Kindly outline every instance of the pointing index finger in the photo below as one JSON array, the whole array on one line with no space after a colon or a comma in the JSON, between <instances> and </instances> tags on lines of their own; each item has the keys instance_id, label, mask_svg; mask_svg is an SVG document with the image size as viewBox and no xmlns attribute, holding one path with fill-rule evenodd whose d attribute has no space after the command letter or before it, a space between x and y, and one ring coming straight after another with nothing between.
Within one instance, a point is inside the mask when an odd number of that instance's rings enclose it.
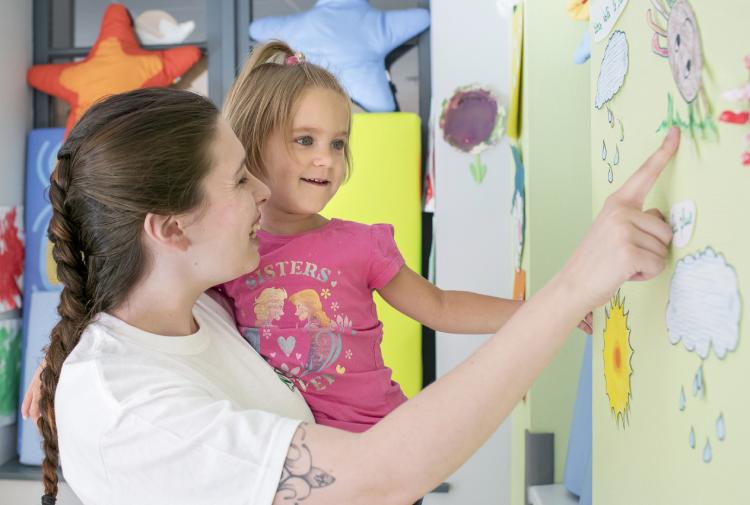
<instances>
[{"instance_id":1,"label":"pointing index finger","mask_svg":"<svg viewBox=\"0 0 750 505\"><path fill-rule=\"evenodd\" d=\"M640 209L646 197L666 165L671 160L678 148L680 141L680 130L676 127L672 127L659 149L651 155L635 173L622 185L620 189L616 192L618 199L628 202L636 206Z\"/></svg>"}]
</instances>

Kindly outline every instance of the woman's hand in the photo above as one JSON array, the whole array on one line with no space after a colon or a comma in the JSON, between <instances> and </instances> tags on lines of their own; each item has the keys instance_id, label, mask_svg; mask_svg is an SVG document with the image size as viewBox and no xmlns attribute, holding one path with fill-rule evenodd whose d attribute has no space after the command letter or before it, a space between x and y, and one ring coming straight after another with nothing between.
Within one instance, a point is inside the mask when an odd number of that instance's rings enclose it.
<instances>
[{"instance_id":1,"label":"woman's hand","mask_svg":"<svg viewBox=\"0 0 750 505\"><path fill-rule=\"evenodd\" d=\"M36 370L33 376L32 380L25 393L21 408L22 418L27 419L31 418L31 419L36 427L40 415L39 404L41 389L40 373L45 366L45 361L43 361Z\"/></svg>"},{"instance_id":2,"label":"woman's hand","mask_svg":"<svg viewBox=\"0 0 750 505\"><path fill-rule=\"evenodd\" d=\"M680 136L679 128L672 128L661 146L619 189L609 196L588 232L561 273L565 283L571 291L571 296L577 297L587 304L582 311L597 307L607 302L618 287L626 280L648 280L659 274L664 268L669 244L672 238L672 230L657 209L642 211L644 200L665 166L671 159L679 146Z\"/></svg>"}]
</instances>

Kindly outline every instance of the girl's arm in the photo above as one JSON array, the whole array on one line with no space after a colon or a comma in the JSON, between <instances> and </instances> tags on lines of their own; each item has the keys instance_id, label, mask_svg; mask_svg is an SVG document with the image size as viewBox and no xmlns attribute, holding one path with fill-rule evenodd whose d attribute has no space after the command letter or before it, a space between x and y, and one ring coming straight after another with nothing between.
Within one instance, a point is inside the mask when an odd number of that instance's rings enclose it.
<instances>
[{"instance_id":1,"label":"girl's arm","mask_svg":"<svg viewBox=\"0 0 750 505\"><path fill-rule=\"evenodd\" d=\"M274 504L294 503L293 497L302 505L328 504L332 503L400 505L411 503L437 485L459 467L492 434L564 342L565 337L578 321L578 316L592 307L602 305L625 280L648 280L663 270L672 234L671 229L655 212L641 210L646 195L679 144L679 133L673 128L660 149L608 200L586 236L561 272L519 309L505 325L467 360L390 414L366 433L352 434L321 426L300 426L292 442Z\"/></svg>"},{"instance_id":2,"label":"girl's arm","mask_svg":"<svg viewBox=\"0 0 750 505\"><path fill-rule=\"evenodd\" d=\"M486 334L493 333L503 326L518 309L523 302L463 291L450 291L440 289L405 265L401 269L391 281L377 292L392 306L409 317L434 330L449 333Z\"/></svg>"},{"instance_id":3,"label":"girl's arm","mask_svg":"<svg viewBox=\"0 0 750 505\"><path fill-rule=\"evenodd\" d=\"M392 280L378 291L387 302L402 313L428 327L438 331L450 333L485 334L493 333L503 326L522 305L523 301L506 299L464 291L447 291L438 288L408 267L405 264ZM587 310L588 314L578 323L578 328L591 335L591 313Z\"/></svg>"},{"instance_id":4,"label":"girl's arm","mask_svg":"<svg viewBox=\"0 0 750 505\"><path fill-rule=\"evenodd\" d=\"M407 316L434 330L449 333L484 334L493 333L505 324L524 302L519 300L512 300L464 291L447 291L438 288L408 267L404 265L395 277L385 286L378 291L389 304ZM587 334L591 334L592 316L590 312L579 322L578 327Z\"/></svg>"}]
</instances>

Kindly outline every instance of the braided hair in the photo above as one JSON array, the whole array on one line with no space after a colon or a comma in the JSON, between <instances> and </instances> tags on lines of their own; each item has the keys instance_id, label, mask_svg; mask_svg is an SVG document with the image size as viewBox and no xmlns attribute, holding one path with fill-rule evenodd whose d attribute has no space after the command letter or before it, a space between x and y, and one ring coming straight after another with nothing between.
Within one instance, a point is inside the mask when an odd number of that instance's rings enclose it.
<instances>
[{"instance_id":1,"label":"braided hair","mask_svg":"<svg viewBox=\"0 0 750 505\"><path fill-rule=\"evenodd\" d=\"M148 257L140 239L146 214L174 215L186 212L199 206L203 201L202 182L211 164L209 146L215 135L219 112L211 102L197 94L173 89L143 89L109 97L91 107L72 130L58 154L58 160L50 179L49 196L53 210L48 232L59 279L63 287L58 308L60 320L52 330L41 375L40 412L38 426L43 437L44 460L42 466L44 493L42 505L54 505L58 490L59 453L54 398L64 361L78 343L84 330L98 313L112 310L122 304L133 287L148 271Z\"/></svg>"}]
</instances>

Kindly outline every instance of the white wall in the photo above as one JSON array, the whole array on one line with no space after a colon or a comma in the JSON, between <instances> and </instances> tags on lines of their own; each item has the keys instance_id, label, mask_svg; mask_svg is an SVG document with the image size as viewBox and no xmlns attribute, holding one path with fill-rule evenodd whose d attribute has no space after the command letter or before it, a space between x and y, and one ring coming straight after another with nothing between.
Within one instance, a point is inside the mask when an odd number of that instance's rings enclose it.
<instances>
[{"instance_id":1,"label":"white wall","mask_svg":"<svg viewBox=\"0 0 750 505\"><path fill-rule=\"evenodd\" d=\"M497 296L510 297L512 285L512 269L510 239L511 160L506 139L483 153L480 158L489 167L483 184L476 184L468 169L473 156L458 151L444 142L438 129L435 148L436 162L436 231L436 280L439 287L446 289L463 289ZM439 107L443 99L449 98L457 87L477 83L494 88L506 101L509 90L509 20L501 18L495 1L478 1L432 0L431 5L432 85L433 103ZM429 495L425 500L425 505L460 504L481 504L504 505L510 503L511 453L510 421L506 421L478 453L446 481L453 486L447 495ZM471 354L488 337L437 333L437 375L442 375Z\"/></svg>"},{"instance_id":2,"label":"white wall","mask_svg":"<svg viewBox=\"0 0 750 505\"><path fill-rule=\"evenodd\" d=\"M2 0L3 13L0 17L0 32L6 42L0 56L0 109L0 152L2 159L0 166L0 206L23 204L26 149L26 136L32 125L32 93L26 82L26 73L33 59L32 20L32 2L28 0ZM43 490L41 481L0 480L0 504L31 503L38 503ZM0 453L10 448L15 452L16 434L16 425L0 429ZM80 503L65 484L61 484L59 504L68 505L76 505ZM0 315L0 317L20 317L20 311Z\"/></svg>"},{"instance_id":3,"label":"white wall","mask_svg":"<svg viewBox=\"0 0 750 505\"><path fill-rule=\"evenodd\" d=\"M3 35L4 47L0 54L0 112L0 151L2 158L0 165L0 205L14 205L21 204L23 199L23 180L25 160L25 148L26 134L31 126L32 112L31 92L25 81L26 72L32 61L32 2L25 0L3 0L3 12L0 18L0 31Z\"/></svg>"},{"instance_id":4,"label":"white wall","mask_svg":"<svg viewBox=\"0 0 750 505\"><path fill-rule=\"evenodd\" d=\"M3 13L0 17L0 31L3 35L5 43L0 55L0 112L0 180L0 206L21 205L23 201L26 135L32 123L32 94L25 81L26 72L32 61L32 2L25 0L3 0ZM0 461L15 450L16 424L0 428ZM10 485L0 480L0 502L5 503L6 490L10 489ZM0 314L0 319L20 317L20 310Z\"/></svg>"},{"instance_id":5,"label":"white wall","mask_svg":"<svg viewBox=\"0 0 750 505\"><path fill-rule=\"evenodd\" d=\"M31 125L32 114L31 107L31 93L25 82L26 72L32 61L31 2L24 0L4 0L3 14L0 18L0 32L8 43L0 55L0 100L0 165L0 206L21 205L23 200L26 134ZM16 425L0 428L0 461L4 460L6 455L14 449ZM20 310L0 314L0 319L20 318Z\"/></svg>"}]
</instances>

